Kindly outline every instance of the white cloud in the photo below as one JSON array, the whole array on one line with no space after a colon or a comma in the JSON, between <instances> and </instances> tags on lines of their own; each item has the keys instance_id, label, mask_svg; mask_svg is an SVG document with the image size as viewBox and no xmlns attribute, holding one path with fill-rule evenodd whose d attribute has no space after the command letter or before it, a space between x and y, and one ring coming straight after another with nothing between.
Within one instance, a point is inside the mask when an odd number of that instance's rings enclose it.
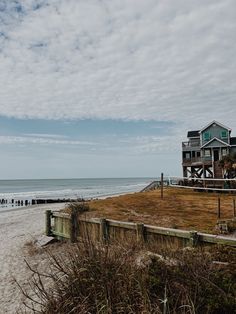
<instances>
[{"instance_id":1,"label":"white cloud","mask_svg":"<svg viewBox=\"0 0 236 314\"><path fill-rule=\"evenodd\" d=\"M118 151L122 151L122 149L125 149L126 153L131 154L137 155L142 154L142 155L149 154L166 154L176 152L180 153L181 143L184 137L185 137L185 133L181 134L177 132L174 128L168 135L156 135L138 136L134 137L130 136L117 140L116 145L111 147L108 147L107 150L112 149Z\"/></svg>"},{"instance_id":2,"label":"white cloud","mask_svg":"<svg viewBox=\"0 0 236 314\"><path fill-rule=\"evenodd\" d=\"M7 1L1 1L0 13L2 32L0 29L0 115L20 118L65 119L82 119L86 118L101 119L113 119L175 121L181 132L187 128L198 128L214 119L236 129L236 58L236 44L235 40L236 28L236 2L232 0L182 0L178 1L172 0L103 0L53 0L47 1L25 0L18 1L20 8L16 9L17 1Z\"/></svg>"},{"instance_id":3,"label":"white cloud","mask_svg":"<svg viewBox=\"0 0 236 314\"><path fill-rule=\"evenodd\" d=\"M105 154L119 154L123 152L128 155L160 154L164 154L172 152L179 152L181 141L181 137L176 134L162 135L159 136L155 135L137 136L123 135L121 136L109 134L105 136L98 136L93 141L85 140L71 139L67 136L63 136L55 134L24 134L19 136L11 135L6 136L0 135L0 145L7 145L22 146L29 145L46 146L53 149L57 146L62 152L68 146L85 150L87 152L93 153L93 152ZM175 135L175 141L172 140Z\"/></svg>"},{"instance_id":4,"label":"white cloud","mask_svg":"<svg viewBox=\"0 0 236 314\"><path fill-rule=\"evenodd\" d=\"M63 139L68 138L68 136L55 134L38 133L27 133L25 134L24 135L24 136L29 137L43 138L58 139Z\"/></svg>"},{"instance_id":5,"label":"white cloud","mask_svg":"<svg viewBox=\"0 0 236 314\"><path fill-rule=\"evenodd\" d=\"M45 136L40 137L36 136L37 137L25 136L0 136L0 144L44 144L49 145L53 144L60 145L73 145L84 146L82 145L89 146L93 146L97 144L94 142L85 141L71 140L67 140L59 139L44 137Z\"/></svg>"}]
</instances>

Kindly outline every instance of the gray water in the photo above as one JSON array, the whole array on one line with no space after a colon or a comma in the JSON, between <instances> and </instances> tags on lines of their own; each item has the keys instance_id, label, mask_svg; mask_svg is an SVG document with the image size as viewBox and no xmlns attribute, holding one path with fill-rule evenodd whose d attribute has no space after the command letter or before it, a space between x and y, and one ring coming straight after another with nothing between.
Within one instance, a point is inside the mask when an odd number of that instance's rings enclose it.
<instances>
[{"instance_id":1,"label":"gray water","mask_svg":"<svg viewBox=\"0 0 236 314\"><path fill-rule=\"evenodd\" d=\"M87 199L105 197L111 195L122 194L132 192L138 192L155 179L153 178L97 178L93 179L52 179L30 180L0 180L0 200L5 199L9 200L9 204L0 204L0 209L13 206L10 203L12 199L19 200L45 199L80 198Z\"/></svg>"}]
</instances>

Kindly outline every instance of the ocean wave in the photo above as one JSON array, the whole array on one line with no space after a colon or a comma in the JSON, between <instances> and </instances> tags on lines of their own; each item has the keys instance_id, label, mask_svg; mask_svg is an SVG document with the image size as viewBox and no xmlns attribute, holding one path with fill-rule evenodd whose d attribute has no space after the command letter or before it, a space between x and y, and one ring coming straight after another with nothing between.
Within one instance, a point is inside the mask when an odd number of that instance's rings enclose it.
<instances>
[{"instance_id":1,"label":"ocean wave","mask_svg":"<svg viewBox=\"0 0 236 314\"><path fill-rule=\"evenodd\" d=\"M34 185L28 184L28 186L24 183L23 187L23 191L19 191L20 182L17 182L17 187L14 192L14 185L12 185L12 192L6 192L0 193L0 200L7 200L7 202L3 202L0 204L0 208L12 207L14 203L20 201L24 200L28 200L30 205L33 199L74 199L81 198L86 199L97 198L110 197L108 196L123 194L133 192L138 192L148 184L151 182L147 179L140 180L124 179L111 179L99 179L93 180L91 179L86 181L81 179L82 180L77 180L78 184L75 184L75 181L65 180L59 180L54 182L50 181L49 183L47 180L43 186L41 180L39 185ZM62 185L67 187L68 188L61 189ZM13 199L16 202L12 202Z\"/></svg>"}]
</instances>

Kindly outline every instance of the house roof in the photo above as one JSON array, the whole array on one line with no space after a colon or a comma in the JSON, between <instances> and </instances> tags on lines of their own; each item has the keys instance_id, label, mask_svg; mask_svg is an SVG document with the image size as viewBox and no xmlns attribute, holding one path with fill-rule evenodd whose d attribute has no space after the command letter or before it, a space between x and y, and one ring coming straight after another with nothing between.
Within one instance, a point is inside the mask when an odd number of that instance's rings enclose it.
<instances>
[{"instance_id":1,"label":"house roof","mask_svg":"<svg viewBox=\"0 0 236 314\"><path fill-rule=\"evenodd\" d=\"M188 138L195 137L199 137L199 130L195 131L188 131L187 136Z\"/></svg>"},{"instance_id":2,"label":"house roof","mask_svg":"<svg viewBox=\"0 0 236 314\"><path fill-rule=\"evenodd\" d=\"M213 121L201 129L199 132L202 133L202 132L213 124L217 124L219 126L228 130L229 131L230 131L232 130L228 127L214 120Z\"/></svg>"},{"instance_id":3,"label":"house roof","mask_svg":"<svg viewBox=\"0 0 236 314\"><path fill-rule=\"evenodd\" d=\"M220 143L224 146L231 146L229 144L223 141L218 138L215 137L213 138L202 146L201 148L203 148L209 145L211 142L216 141Z\"/></svg>"},{"instance_id":4,"label":"house roof","mask_svg":"<svg viewBox=\"0 0 236 314\"><path fill-rule=\"evenodd\" d=\"M230 145L236 145L236 137L231 137L230 140Z\"/></svg>"}]
</instances>

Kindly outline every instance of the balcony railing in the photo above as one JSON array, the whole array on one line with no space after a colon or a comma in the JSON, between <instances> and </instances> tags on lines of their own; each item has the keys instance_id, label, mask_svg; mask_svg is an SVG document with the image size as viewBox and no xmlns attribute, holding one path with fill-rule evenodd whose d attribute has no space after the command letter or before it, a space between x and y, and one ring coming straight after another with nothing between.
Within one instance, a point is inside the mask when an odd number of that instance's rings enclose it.
<instances>
[{"instance_id":1,"label":"balcony railing","mask_svg":"<svg viewBox=\"0 0 236 314\"><path fill-rule=\"evenodd\" d=\"M190 163L197 163L197 162L201 163L205 163L205 162L207 163L212 161L212 157L210 156L205 157L207 156L203 157L197 157L187 158L183 158L183 162Z\"/></svg>"},{"instance_id":2,"label":"balcony railing","mask_svg":"<svg viewBox=\"0 0 236 314\"><path fill-rule=\"evenodd\" d=\"M196 157L194 158L183 158L183 162L192 162L190 163L198 162L202 162L202 158L200 157Z\"/></svg>"},{"instance_id":3,"label":"balcony railing","mask_svg":"<svg viewBox=\"0 0 236 314\"><path fill-rule=\"evenodd\" d=\"M188 141L186 142L182 142L182 147L184 148L199 147L200 147L200 141Z\"/></svg>"},{"instance_id":4,"label":"balcony railing","mask_svg":"<svg viewBox=\"0 0 236 314\"><path fill-rule=\"evenodd\" d=\"M212 161L212 156L206 156L202 157L202 160L205 161Z\"/></svg>"}]
</instances>

